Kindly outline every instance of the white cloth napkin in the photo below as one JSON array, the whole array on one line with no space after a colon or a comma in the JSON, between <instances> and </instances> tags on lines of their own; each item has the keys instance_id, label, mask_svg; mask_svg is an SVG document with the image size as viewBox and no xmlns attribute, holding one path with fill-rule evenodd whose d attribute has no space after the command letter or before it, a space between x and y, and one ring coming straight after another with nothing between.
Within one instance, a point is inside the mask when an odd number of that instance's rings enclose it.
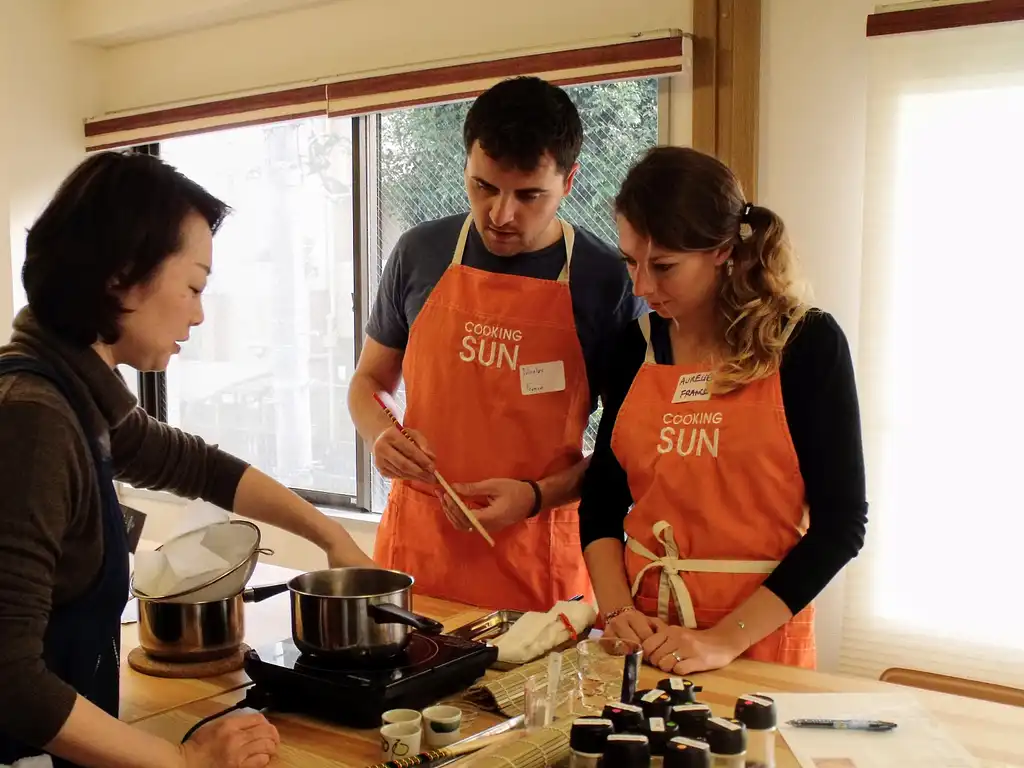
<instances>
[{"instance_id":1,"label":"white cloth napkin","mask_svg":"<svg viewBox=\"0 0 1024 768\"><path fill-rule=\"evenodd\" d=\"M596 623L597 611L593 605L582 601L564 601L558 603L546 613L536 612L525 613L506 633L492 642L498 649L498 661L519 664L534 660L570 639L570 632L560 617L560 613L566 616L577 634L581 635Z\"/></svg>"}]
</instances>

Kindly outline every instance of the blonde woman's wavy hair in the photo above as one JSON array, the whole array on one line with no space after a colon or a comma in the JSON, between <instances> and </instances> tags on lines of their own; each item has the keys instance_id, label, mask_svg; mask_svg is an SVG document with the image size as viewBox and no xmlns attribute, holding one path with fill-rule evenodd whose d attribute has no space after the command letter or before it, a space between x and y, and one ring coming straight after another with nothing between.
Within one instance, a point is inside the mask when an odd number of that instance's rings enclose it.
<instances>
[{"instance_id":1,"label":"blonde woman's wavy hair","mask_svg":"<svg viewBox=\"0 0 1024 768\"><path fill-rule=\"evenodd\" d=\"M625 218L637 233L668 251L712 251L732 246L732 253L720 270L718 302L728 353L713 372L712 387L716 393L726 393L778 371L787 341L809 307L805 302L806 290L797 277L795 260L783 220L769 208L748 204L738 179L727 166L715 158L691 148L662 146L653 148L631 168L615 200L615 212Z\"/></svg>"}]
</instances>

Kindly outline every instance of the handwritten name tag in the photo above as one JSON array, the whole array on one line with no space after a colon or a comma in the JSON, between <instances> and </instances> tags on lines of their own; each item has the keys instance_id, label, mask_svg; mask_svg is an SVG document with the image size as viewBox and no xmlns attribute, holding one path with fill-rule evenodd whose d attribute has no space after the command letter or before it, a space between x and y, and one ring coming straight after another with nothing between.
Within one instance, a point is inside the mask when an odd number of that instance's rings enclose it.
<instances>
[{"instance_id":1,"label":"handwritten name tag","mask_svg":"<svg viewBox=\"0 0 1024 768\"><path fill-rule=\"evenodd\" d=\"M706 400L710 399L709 385L711 377L711 372L686 374L679 377L672 403L681 403Z\"/></svg>"},{"instance_id":2,"label":"handwritten name tag","mask_svg":"<svg viewBox=\"0 0 1024 768\"><path fill-rule=\"evenodd\" d=\"M557 392L564 391L566 386L563 360L527 365L521 365L519 369L521 382L521 390L523 395L532 395L550 392Z\"/></svg>"}]
</instances>

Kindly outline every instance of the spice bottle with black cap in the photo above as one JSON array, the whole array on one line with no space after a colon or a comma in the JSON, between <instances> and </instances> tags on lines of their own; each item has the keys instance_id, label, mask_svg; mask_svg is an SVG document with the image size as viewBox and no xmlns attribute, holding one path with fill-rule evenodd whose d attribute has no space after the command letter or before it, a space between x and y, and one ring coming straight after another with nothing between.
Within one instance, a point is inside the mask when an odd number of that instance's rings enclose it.
<instances>
[{"instance_id":1,"label":"spice bottle with black cap","mask_svg":"<svg viewBox=\"0 0 1024 768\"><path fill-rule=\"evenodd\" d=\"M748 695L739 697L735 706L734 717L747 727L747 752L745 760L746 768L776 768L775 749L777 726L777 712L775 702L769 697L758 695Z\"/></svg>"},{"instance_id":2,"label":"spice bottle with black cap","mask_svg":"<svg viewBox=\"0 0 1024 768\"><path fill-rule=\"evenodd\" d=\"M713 717L707 720L705 738L710 748L712 768L745 768L745 760L747 745L747 733L746 726L741 722L732 718Z\"/></svg>"},{"instance_id":3,"label":"spice bottle with black cap","mask_svg":"<svg viewBox=\"0 0 1024 768\"><path fill-rule=\"evenodd\" d=\"M647 738L641 734L614 734L608 737L605 746L605 752L600 765L604 768L650 768L650 751Z\"/></svg>"},{"instance_id":4,"label":"spice bottle with black cap","mask_svg":"<svg viewBox=\"0 0 1024 768\"><path fill-rule=\"evenodd\" d=\"M632 703L639 706L643 709L644 717L647 719L658 717L665 719L669 719L672 702L671 695L663 690L656 688L654 689L638 691Z\"/></svg>"},{"instance_id":5,"label":"spice bottle with black cap","mask_svg":"<svg viewBox=\"0 0 1024 768\"><path fill-rule=\"evenodd\" d=\"M669 741L666 747L664 758L664 768L711 768L711 759L709 745L703 741L682 737L676 737Z\"/></svg>"},{"instance_id":6,"label":"spice bottle with black cap","mask_svg":"<svg viewBox=\"0 0 1024 768\"><path fill-rule=\"evenodd\" d=\"M604 753L606 741L614 732L613 722L609 719L589 717L591 718L579 718L574 721L570 731L570 768L597 768Z\"/></svg>"},{"instance_id":7,"label":"spice bottle with black cap","mask_svg":"<svg viewBox=\"0 0 1024 768\"><path fill-rule=\"evenodd\" d=\"M678 677L672 677L661 680L658 684L657 688L669 694L672 700L672 705L678 705L690 703L696 703L696 694L703 690L701 686L695 685L692 681Z\"/></svg>"},{"instance_id":8,"label":"spice bottle with black cap","mask_svg":"<svg viewBox=\"0 0 1024 768\"><path fill-rule=\"evenodd\" d=\"M611 720L616 733L642 733L644 722L643 709L638 706L621 702L606 704L602 712L602 717Z\"/></svg>"},{"instance_id":9,"label":"spice bottle with black cap","mask_svg":"<svg viewBox=\"0 0 1024 768\"><path fill-rule=\"evenodd\" d=\"M663 759L667 743L678 735L678 725L674 722L661 717L652 717L647 720L644 729L643 734L647 737L651 755L651 764L653 768L660 768L663 764Z\"/></svg>"},{"instance_id":10,"label":"spice bottle with black cap","mask_svg":"<svg viewBox=\"0 0 1024 768\"><path fill-rule=\"evenodd\" d=\"M679 735L693 739L703 739L706 731L706 724L712 714L709 706L705 704L696 703L675 706L671 707L670 718L679 726Z\"/></svg>"}]
</instances>

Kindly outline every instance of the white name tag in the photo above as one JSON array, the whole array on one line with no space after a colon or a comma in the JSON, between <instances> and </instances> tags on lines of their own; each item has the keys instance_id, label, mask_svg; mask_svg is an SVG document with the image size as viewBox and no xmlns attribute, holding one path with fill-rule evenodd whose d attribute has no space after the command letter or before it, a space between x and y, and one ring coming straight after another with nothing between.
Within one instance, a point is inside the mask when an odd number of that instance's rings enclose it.
<instances>
[{"instance_id":1,"label":"white name tag","mask_svg":"<svg viewBox=\"0 0 1024 768\"><path fill-rule=\"evenodd\" d=\"M564 391L566 387L564 367L563 361L559 360L550 362L526 365L520 365L519 369L521 382L521 390L523 395L532 395L544 393Z\"/></svg>"},{"instance_id":2,"label":"white name tag","mask_svg":"<svg viewBox=\"0 0 1024 768\"><path fill-rule=\"evenodd\" d=\"M686 374L679 377L672 403L681 403L697 401L705 401L710 399L709 387L711 376L711 372Z\"/></svg>"}]
</instances>

